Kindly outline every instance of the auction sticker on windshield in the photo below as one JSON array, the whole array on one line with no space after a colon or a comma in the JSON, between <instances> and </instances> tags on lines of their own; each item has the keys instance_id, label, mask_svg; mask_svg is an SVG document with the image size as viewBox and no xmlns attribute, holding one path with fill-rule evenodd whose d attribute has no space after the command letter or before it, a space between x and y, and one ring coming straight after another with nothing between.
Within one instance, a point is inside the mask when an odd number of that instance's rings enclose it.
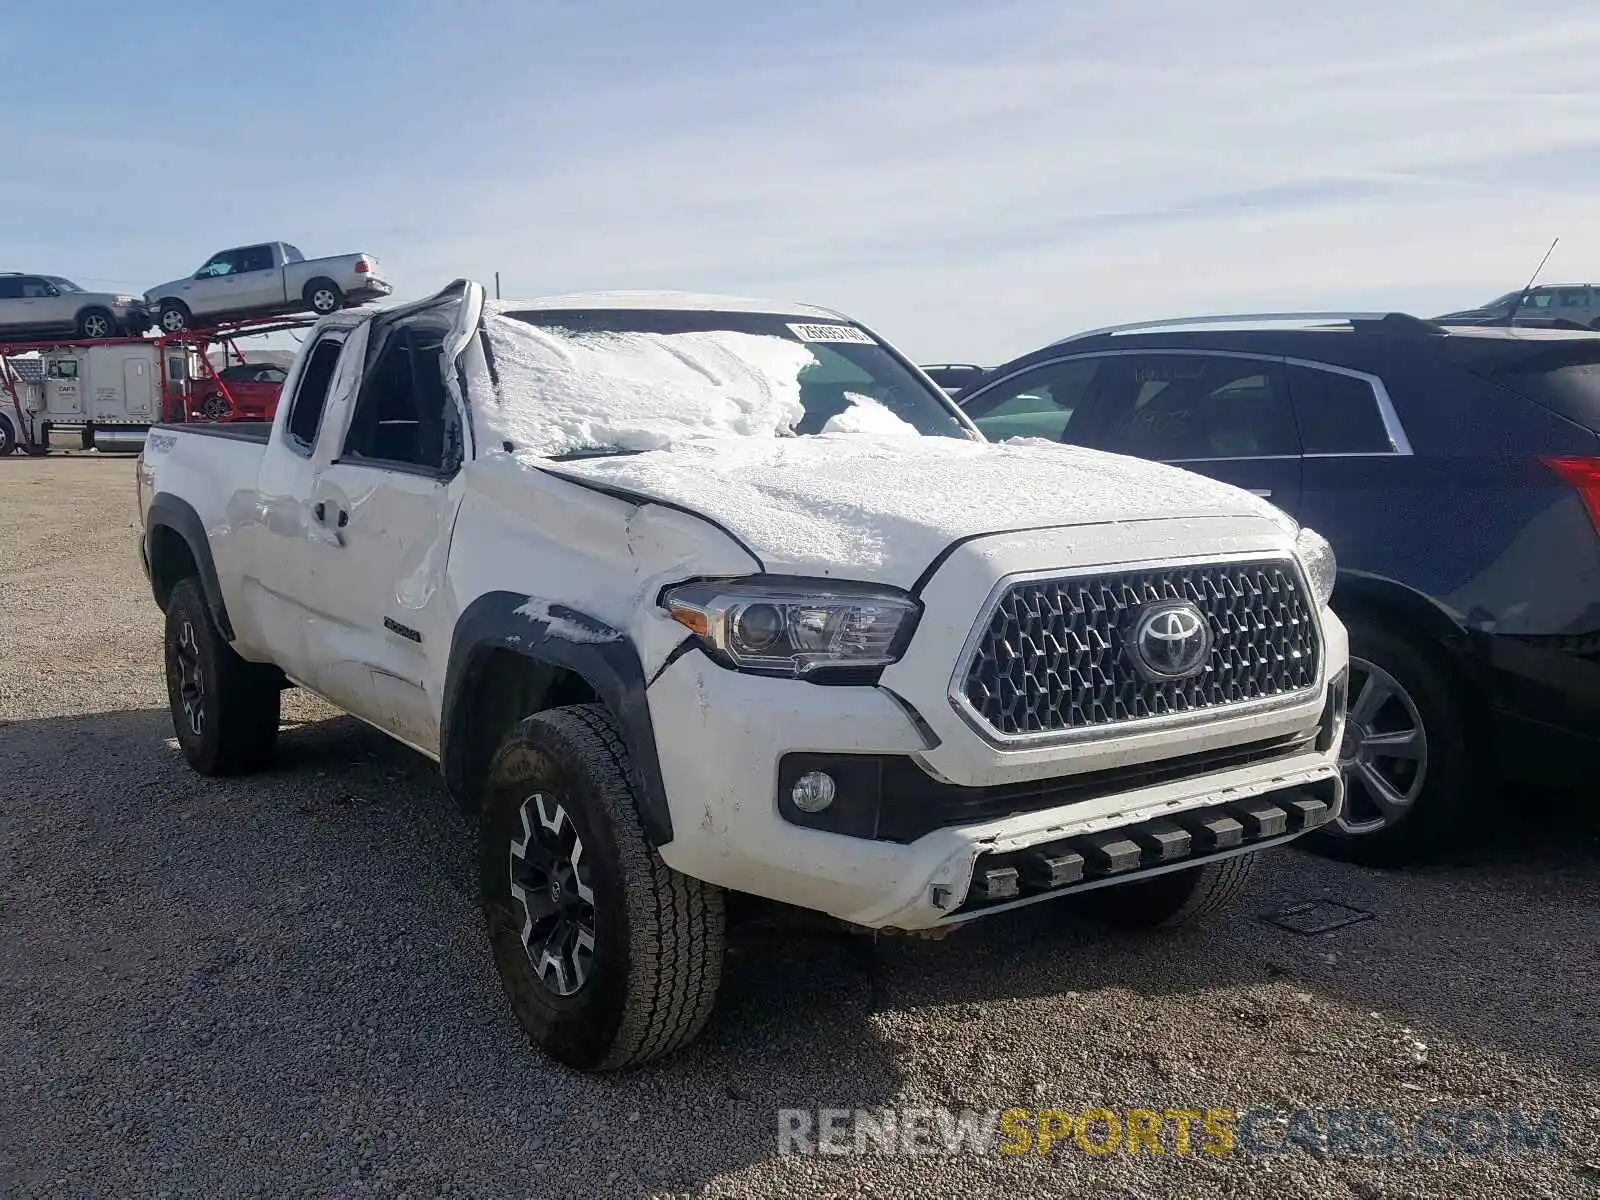
<instances>
[{"instance_id":1,"label":"auction sticker on windshield","mask_svg":"<svg viewBox=\"0 0 1600 1200\"><path fill-rule=\"evenodd\" d=\"M870 336L855 326L840 324L803 324L791 323L787 326L801 342L827 342L842 343L875 344Z\"/></svg>"}]
</instances>

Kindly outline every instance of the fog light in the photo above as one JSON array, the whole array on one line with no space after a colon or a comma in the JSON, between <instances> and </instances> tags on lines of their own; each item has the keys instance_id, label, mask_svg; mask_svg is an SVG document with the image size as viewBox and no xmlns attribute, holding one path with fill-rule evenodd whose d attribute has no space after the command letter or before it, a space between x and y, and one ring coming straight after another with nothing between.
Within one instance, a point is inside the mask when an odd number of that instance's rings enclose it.
<instances>
[{"instance_id":1,"label":"fog light","mask_svg":"<svg viewBox=\"0 0 1600 1200\"><path fill-rule=\"evenodd\" d=\"M819 771L811 771L801 776L793 785L791 797L795 805L800 811L810 814L818 813L828 808L834 801L837 791L835 782L830 775Z\"/></svg>"}]
</instances>

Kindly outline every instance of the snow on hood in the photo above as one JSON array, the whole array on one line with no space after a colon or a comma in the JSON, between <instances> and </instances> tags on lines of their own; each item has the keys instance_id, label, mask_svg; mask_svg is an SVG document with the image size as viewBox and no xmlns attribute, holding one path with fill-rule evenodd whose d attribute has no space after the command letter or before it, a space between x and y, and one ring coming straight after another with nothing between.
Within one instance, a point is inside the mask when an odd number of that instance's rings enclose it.
<instances>
[{"instance_id":1,"label":"snow on hood","mask_svg":"<svg viewBox=\"0 0 1600 1200\"><path fill-rule=\"evenodd\" d=\"M771 438L795 426L804 416L798 380L801 370L816 360L804 345L781 338L729 331L664 334L619 332L558 333L490 312L484 318L500 377L511 382L484 414L494 445L510 440L517 453L545 457L601 446L636 451L664 448L681 439L711 434Z\"/></svg>"},{"instance_id":2,"label":"snow on hood","mask_svg":"<svg viewBox=\"0 0 1600 1200\"><path fill-rule=\"evenodd\" d=\"M1250 493L1177 468L1032 439L987 444L952 438L826 434L791 438L707 438L675 445L671 450L557 463L522 458L525 464L579 481L658 499L707 515L734 534L759 556L769 571L872 581L907 587L956 539L1014 530L1172 517L1239 515L1265 517L1293 530L1287 517Z\"/></svg>"}]
</instances>

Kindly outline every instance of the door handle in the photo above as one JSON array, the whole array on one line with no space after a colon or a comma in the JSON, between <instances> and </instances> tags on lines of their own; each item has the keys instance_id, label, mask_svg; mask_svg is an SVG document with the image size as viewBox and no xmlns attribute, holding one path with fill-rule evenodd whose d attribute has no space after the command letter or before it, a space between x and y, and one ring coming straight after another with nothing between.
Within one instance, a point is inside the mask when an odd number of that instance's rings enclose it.
<instances>
[{"instance_id":1,"label":"door handle","mask_svg":"<svg viewBox=\"0 0 1600 1200\"><path fill-rule=\"evenodd\" d=\"M1268 488L1251 488L1250 491L1256 496L1269 499L1272 495L1272 489Z\"/></svg>"}]
</instances>

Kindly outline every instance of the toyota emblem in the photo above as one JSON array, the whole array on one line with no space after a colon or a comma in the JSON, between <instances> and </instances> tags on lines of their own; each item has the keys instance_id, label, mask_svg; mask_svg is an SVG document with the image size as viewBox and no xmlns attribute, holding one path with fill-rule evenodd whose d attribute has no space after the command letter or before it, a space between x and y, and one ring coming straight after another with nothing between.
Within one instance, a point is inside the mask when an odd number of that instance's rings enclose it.
<instances>
[{"instance_id":1,"label":"toyota emblem","mask_svg":"<svg viewBox=\"0 0 1600 1200\"><path fill-rule=\"evenodd\" d=\"M1139 611L1132 628L1132 660L1148 680L1169 681L1191 678L1201 673L1208 665L1213 643L1212 632L1208 620L1195 605L1187 601L1168 601L1145 606Z\"/></svg>"}]
</instances>

